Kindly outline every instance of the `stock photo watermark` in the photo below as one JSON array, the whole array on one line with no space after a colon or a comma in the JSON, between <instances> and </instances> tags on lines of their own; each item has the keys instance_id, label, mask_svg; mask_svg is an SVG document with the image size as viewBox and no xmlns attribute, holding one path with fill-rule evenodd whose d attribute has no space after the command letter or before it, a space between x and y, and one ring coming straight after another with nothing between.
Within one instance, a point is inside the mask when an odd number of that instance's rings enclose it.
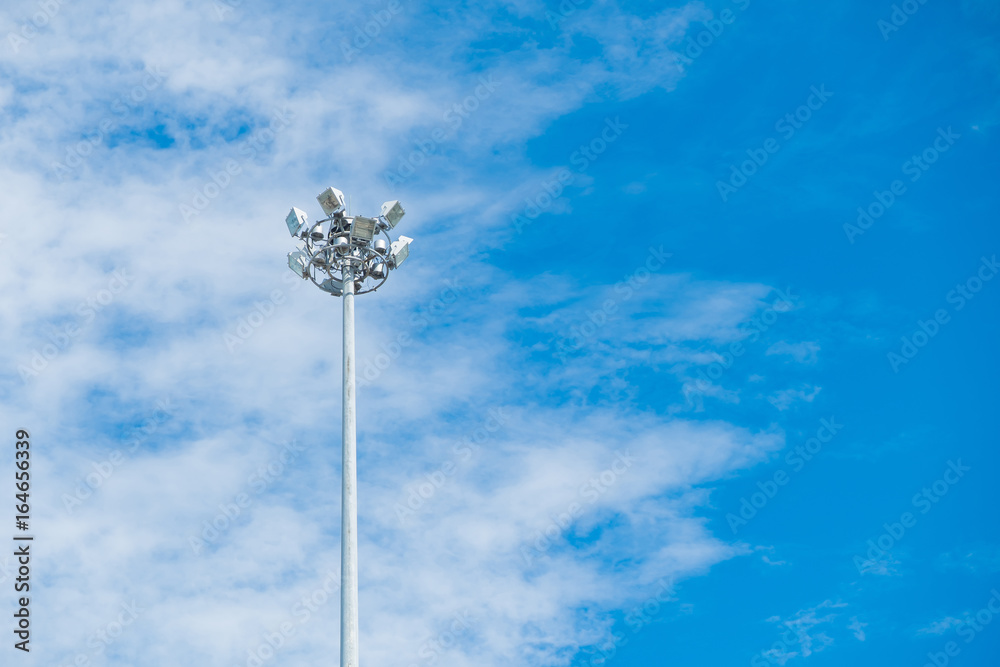
<instances>
[{"instance_id":1,"label":"stock photo watermark","mask_svg":"<svg viewBox=\"0 0 1000 667\"><path fill-rule=\"evenodd\" d=\"M629 451L616 452L616 457L607 469L589 479L580 486L577 493L578 499L571 501L563 511L549 517L549 524L538 531L528 545L521 545L520 552L524 563L529 566L538 558L542 558L571 526L579 518L584 514L588 506L592 506L629 471L635 462Z\"/></svg>"},{"instance_id":2,"label":"stock photo watermark","mask_svg":"<svg viewBox=\"0 0 1000 667\"><path fill-rule=\"evenodd\" d=\"M554 10L546 9L544 14L547 21L553 29L559 29L562 22L566 19L575 14L584 5L592 0L561 0Z\"/></svg>"},{"instance_id":3,"label":"stock photo watermark","mask_svg":"<svg viewBox=\"0 0 1000 667\"><path fill-rule=\"evenodd\" d=\"M779 314L786 313L794 309L798 298L792 294L792 288L788 287L783 291L775 287L774 291L777 295L775 301L759 315L752 317L749 321L742 324L740 329L745 338L731 343L728 349L715 355L720 359L710 363L706 369L699 369L697 373L698 377L694 382L694 389L698 392L703 393L708 391L714 386L714 382L722 378L735 364L736 360L744 355L747 350L747 343L752 344L757 342L762 334L767 332L778 320Z\"/></svg>"},{"instance_id":4,"label":"stock photo watermark","mask_svg":"<svg viewBox=\"0 0 1000 667\"><path fill-rule=\"evenodd\" d=\"M996 616L1000 615L1000 592L994 587L990 592L991 596L983 607L973 614L966 614L964 619L955 623L956 631L966 644L969 644L990 625ZM948 641L940 651L928 652L927 656L928 660L923 667L945 667L950 664L952 658L957 657L961 652L961 646L955 641ZM952 622L957 619L947 619Z\"/></svg>"},{"instance_id":5,"label":"stock photo watermark","mask_svg":"<svg viewBox=\"0 0 1000 667\"><path fill-rule=\"evenodd\" d=\"M423 641L417 652L418 661L409 663L406 667L427 667L433 664L446 652L457 647L462 638L472 634L474 619L470 611L466 610L455 614L446 628L434 636Z\"/></svg>"},{"instance_id":6,"label":"stock photo watermark","mask_svg":"<svg viewBox=\"0 0 1000 667\"><path fill-rule=\"evenodd\" d=\"M880 18L876 23L876 27L879 29L884 41L888 41L890 37L894 32L898 32L909 20L915 14L929 1L927 0L904 0L901 3L892 5L890 14L888 20Z\"/></svg>"},{"instance_id":7,"label":"stock photo watermark","mask_svg":"<svg viewBox=\"0 0 1000 667\"><path fill-rule=\"evenodd\" d=\"M942 327L951 322L952 314L945 308L937 308L928 320L918 320L916 328L911 334L902 336L899 350L887 352L887 362L894 373L899 373L901 367L907 364L940 333ZM953 311L957 313L965 308L966 306L1000 270L995 254L991 258L981 257L980 265L975 273L964 281L955 285L945 296L945 301L953 306Z\"/></svg>"},{"instance_id":8,"label":"stock photo watermark","mask_svg":"<svg viewBox=\"0 0 1000 667\"><path fill-rule=\"evenodd\" d=\"M396 169L384 172L383 178L391 190L404 183L416 174L418 168L426 164L428 160L475 112L481 108L482 104L492 97L501 83L495 79L493 73L477 78L478 83L470 95L455 103L442 114L443 126L435 127L430 133L430 138L416 141L415 149L399 157Z\"/></svg>"},{"instance_id":9,"label":"stock photo watermark","mask_svg":"<svg viewBox=\"0 0 1000 667\"><path fill-rule=\"evenodd\" d=\"M233 327L223 332L222 337L228 351L233 354L270 320L281 306L286 303L287 293L298 289L304 281L292 273L283 273L280 281L287 286L271 290L266 298L255 301L247 313L239 319Z\"/></svg>"},{"instance_id":10,"label":"stock photo watermark","mask_svg":"<svg viewBox=\"0 0 1000 667\"><path fill-rule=\"evenodd\" d=\"M488 416L484 423L470 434L463 437L453 445L451 458L443 463L436 469L424 476L424 480L407 486L407 499L394 505L394 511L401 527L406 524L406 520L414 516L428 505L431 501L456 473L468 467L477 453L481 450L483 445L494 437L507 423L508 416L503 414L503 408L493 408L488 411Z\"/></svg>"},{"instance_id":11,"label":"stock photo watermark","mask_svg":"<svg viewBox=\"0 0 1000 667\"><path fill-rule=\"evenodd\" d=\"M279 623L274 630L264 632L251 648L246 649L245 667L262 667L271 661L283 647L287 645L301 627L305 626L331 599L335 599L340 591L340 572L329 570L321 584L293 604L286 619Z\"/></svg>"},{"instance_id":12,"label":"stock photo watermark","mask_svg":"<svg viewBox=\"0 0 1000 667\"><path fill-rule=\"evenodd\" d=\"M189 536L188 542L195 556L200 555L210 547L217 545L240 517L246 515L258 496L262 494L284 475L290 463L294 462L306 448L293 441L285 444L278 455L265 464L260 465L246 480L247 489L233 495L231 499L218 505L218 512L210 519L203 521L199 534Z\"/></svg>"},{"instance_id":13,"label":"stock photo watermark","mask_svg":"<svg viewBox=\"0 0 1000 667\"><path fill-rule=\"evenodd\" d=\"M267 126L256 128L248 139L244 140L237 146L236 153L240 159L229 157L215 167L207 169L208 178L200 187L196 188L190 200L186 203L179 203L179 211L184 222L188 222L206 210L214 200L233 184L234 180L243 173L262 151L269 147L284 130L291 126L296 114L287 108L274 109Z\"/></svg>"},{"instance_id":14,"label":"stock photo watermark","mask_svg":"<svg viewBox=\"0 0 1000 667\"><path fill-rule=\"evenodd\" d=\"M444 280L445 287L431 300L418 309L410 318L411 330L398 333L395 339L380 345L380 350L371 358L358 365L360 372L356 382L362 388L373 385L390 366L401 357L404 351L416 342L414 336L428 327L453 309L469 288L462 285L459 278Z\"/></svg>"},{"instance_id":15,"label":"stock photo watermark","mask_svg":"<svg viewBox=\"0 0 1000 667\"><path fill-rule=\"evenodd\" d=\"M105 286L78 303L74 311L79 319L74 322L65 323L58 327L50 327L45 333L48 341L32 349L28 362L18 364L17 369L22 381L26 383L31 379L37 377L46 370L55 359L69 350L75 340L96 320L98 315L112 304L116 298L132 285L134 281L129 268L120 268L113 271Z\"/></svg>"},{"instance_id":16,"label":"stock photo watermark","mask_svg":"<svg viewBox=\"0 0 1000 667\"><path fill-rule=\"evenodd\" d=\"M90 667L96 664L95 659L100 657L121 637L125 630L134 624L145 610L139 606L133 599L130 603L120 602L121 612L111 621L102 625L88 636L87 647L92 650L88 652L79 652L68 662L60 662L58 667Z\"/></svg>"},{"instance_id":17,"label":"stock photo watermark","mask_svg":"<svg viewBox=\"0 0 1000 667\"><path fill-rule=\"evenodd\" d=\"M551 180L545 178L536 192L524 199L525 207L509 217L515 233L519 234L538 217L552 206L574 179L574 174L568 169L562 168L557 170ZM583 173L607 151L609 147L617 141L629 126L617 116L613 119L605 117L603 126L591 140L581 145L569 155L568 162L574 166L577 173Z\"/></svg>"},{"instance_id":18,"label":"stock photo watermark","mask_svg":"<svg viewBox=\"0 0 1000 667\"><path fill-rule=\"evenodd\" d=\"M853 245L857 237L862 235L868 230L903 196L908 192L908 187L902 179L895 179L885 191L875 190L873 194L874 199L867 206L858 206L856 223L843 223L843 229L848 241ZM911 183L918 181L940 158L943 154L950 150L961 137L950 126L946 129L938 128L938 135L927 148L912 156L901 165L902 174L908 177Z\"/></svg>"},{"instance_id":19,"label":"stock photo watermark","mask_svg":"<svg viewBox=\"0 0 1000 667\"><path fill-rule=\"evenodd\" d=\"M351 39L342 39L341 44L341 50L346 62L350 63L374 42L388 26L394 17L404 11L400 0L390 0L384 8L371 12L370 17L363 25L356 25Z\"/></svg>"},{"instance_id":20,"label":"stock photo watermark","mask_svg":"<svg viewBox=\"0 0 1000 667\"><path fill-rule=\"evenodd\" d=\"M586 320L571 325L549 342L549 349L555 348L554 356L562 362L567 361L567 355L579 351L598 334L600 330L610 322L620 306L620 301L629 301L633 295L650 281L654 272L659 271L674 254L664 252L662 244L659 248L650 247L645 262L627 275L613 287L617 297L605 299L598 309L586 311Z\"/></svg>"},{"instance_id":21,"label":"stock photo watermark","mask_svg":"<svg viewBox=\"0 0 1000 667\"><path fill-rule=\"evenodd\" d=\"M91 472L87 473L76 485L71 493L63 493L61 497L66 512L71 515L103 486L119 468L123 466L136 451L145 442L173 417L170 399L162 399L157 402L155 411L139 426L134 428L125 442L126 447L113 450L102 461L90 461Z\"/></svg>"},{"instance_id":22,"label":"stock photo watermark","mask_svg":"<svg viewBox=\"0 0 1000 667\"><path fill-rule=\"evenodd\" d=\"M718 19L714 18L704 21L705 28L692 37L687 38L684 50L680 57L681 62L690 66L696 60L704 54L706 49L710 48L725 31L727 26L732 25L740 15L728 7L721 10ZM749 8L752 0L732 0L732 4L741 12Z\"/></svg>"},{"instance_id":23,"label":"stock photo watermark","mask_svg":"<svg viewBox=\"0 0 1000 667\"><path fill-rule=\"evenodd\" d=\"M871 573L884 574L888 572L887 560L891 557L890 552L918 522L919 516L908 511L902 513L897 522L883 524L884 532L866 542L869 548L864 555L855 555L852 560L860 575ZM948 465L940 478L922 489L912 497L911 504L921 515L925 515L948 494L952 487L960 482L972 468L964 465L960 458L956 461L948 461Z\"/></svg>"},{"instance_id":24,"label":"stock photo watermark","mask_svg":"<svg viewBox=\"0 0 1000 667\"><path fill-rule=\"evenodd\" d=\"M12 31L7 34L8 41L14 53L18 54L22 47L38 36L40 30L45 29L69 0L40 0L36 3L39 9L30 18L22 21L16 32Z\"/></svg>"},{"instance_id":25,"label":"stock photo watermark","mask_svg":"<svg viewBox=\"0 0 1000 667\"><path fill-rule=\"evenodd\" d=\"M845 427L837 422L833 416L828 419L821 419L815 435L796 447L785 456L785 464L788 468L775 471L770 479L756 484L758 491L740 498L739 511L727 513L726 520L733 534L737 534L738 530L745 526L761 512L793 478L797 474L823 450L824 445L830 443L839 432Z\"/></svg>"},{"instance_id":26,"label":"stock photo watermark","mask_svg":"<svg viewBox=\"0 0 1000 667\"><path fill-rule=\"evenodd\" d=\"M221 21L226 19L227 15L235 13L236 10L243 6L243 0L216 0L213 5L217 18Z\"/></svg>"},{"instance_id":27,"label":"stock photo watermark","mask_svg":"<svg viewBox=\"0 0 1000 667\"><path fill-rule=\"evenodd\" d=\"M728 202L730 196L746 185L749 181L782 147L782 142L773 137L767 137L759 148L750 148L745 151L748 158L738 165L730 164L730 175L727 181L716 181L717 190L723 202ZM825 104L835 94L825 89L825 83L818 87L811 86L809 95L804 103L777 120L774 125L775 131L780 133L783 141L788 142Z\"/></svg>"},{"instance_id":28,"label":"stock photo watermark","mask_svg":"<svg viewBox=\"0 0 1000 667\"><path fill-rule=\"evenodd\" d=\"M53 163L52 170L60 179L66 179L84 164L85 160L115 132L121 128L122 121L147 100L152 92L161 87L167 76L158 66L146 67L146 74L141 83L133 87L127 94L116 99L110 106L111 113L98 122L95 132L88 138L80 141L66 149L63 161Z\"/></svg>"},{"instance_id":29,"label":"stock photo watermark","mask_svg":"<svg viewBox=\"0 0 1000 667\"><path fill-rule=\"evenodd\" d=\"M657 586L656 591L641 603L632 607L625 615L624 620L633 637L644 629L657 620L667 606L675 603L677 599L674 594L673 582L662 578L656 582ZM616 656L620 648L628 644L630 637L625 634L616 634L613 630L604 641L588 647L589 659L585 659L581 664L595 666L604 664Z\"/></svg>"}]
</instances>

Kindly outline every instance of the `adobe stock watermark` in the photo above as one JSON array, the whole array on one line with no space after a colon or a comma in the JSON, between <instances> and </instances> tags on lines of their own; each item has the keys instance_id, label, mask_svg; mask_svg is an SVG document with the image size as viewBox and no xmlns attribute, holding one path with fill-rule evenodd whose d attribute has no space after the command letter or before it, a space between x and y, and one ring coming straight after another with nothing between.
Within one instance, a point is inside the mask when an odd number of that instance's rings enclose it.
<instances>
[{"instance_id":1,"label":"adobe stock watermark","mask_svg":"<svg viewBox=\"0 0 1000 667\"><path fill-rule=\"evenodd\" d=\"M93 469L79 481L71 493L63 493L61 499L67 513L71 515L100 489L111 478L115 471L125 464L138 448L172 418L173 414L169 399L157 400L155 411L143 421L141 425L132 429L128 437L124 439L124 447L113 450L99 462L91 461L89 466Z\"/></svg>"},{"instance_id":2,"label":"adobe stock watermark","mask_svg":"<svg viewBox=\"0 0 1000 667\"><path fill-rule=\"evenodd\" d=\"M628 274L614 286L615 298L606 298L598 309L586 312L587 320L572 325L549 341L549 349L555 348L554 357L565 363L569 354L579 351L607 325L620 307L620 302L630 300L634 294L650 281L654 272L659 271L674 254L664 252L662 245L657 248L651 247L644 263Z\"/></svg>"},{"instance_id":3,"label":"adobe stock watermark","mask_svg":"<svg viewBox=\"0 0 1000 667\"><path fill-rule=\"evenodd\" d=\"M295 114L287 108L274 110L267 126L255 129L249 138L241 142L237 147L237 155L240 159L228 158L220 164L207 170L209 178L200 187L196 188L190 200L186 203L179 203L179 211L184 222L188 222L202 213L233 183L235 178L244 173L245 168L251 164L261 152L274 142L279 135L292 124Z\"/></svg>"},{"instance_id":4,"label":"adobe stock watermark","mask_svg":"<svg viewBox=\"0 0 1000 667\"><path fill-rule=\"evenodd\" d=\"M255 302L249 312L239 319L234 326L223 333L222 337L228 351L233 354L257 332L274 315L278 308L286 303L286 292L296 291L305 281L294 274L289 272L282 274L281 281L286 287L272 289L266 298Z\"/></svg>"},{"instance_id":5,"label":"adobe stock watermark","mask_svg":"<svg viewBox=\"0 0 1000 667\"><path fill-rule=\"evenodd\" d=\"M98 315L107 308L127 289L133 284L134 278L128 268L120 268L113 271L105 286L77 304L75 312L79 319L56 327L50 327L46 333L47 341L32 350L28 361L17 365L17 369L22 381L26 383L44 372L54 360L69 349L77 338L96 320Z\"/></svg>"},{"instance_id":6,"label":"adobe stock watermark","mask_svg":"<svg viewBox=\"0 0 1000 667\"><path fill-rule=\"evenodd\" d=\"M341 50L346 62L350 63L374 42L388 26L394 17L404 10L400 0L390 0L384 8L372 12L369 19L362 25L355 25L352 38L341 40Z\"/></svg>"},{"instance_id":7,"label":"adobe stock watermark","mask_svg":"<svg viewBox=\"0 0 1000 667\"><path fill-rule=\"evenodd\" d=\"M483 424L455 443L452 448L452 457L432 472L426 474L425 479L408 486L405 500L394 505L394 510L400 525L405 525L406 520L414 516L428 505L437 494L456 473L468 467L474 458L481 450L483 445L490 440L506 425L508 418L504 413L502 408L493 408L488 411L488 417Z\"/></svg>"},{"instance_id":8,"label":"adobe stock watermark","mask_svg":"<svg viewBox=\"0 0 1000 667\"><path fill-rule=\"evenodd\" d=\"M49 25L53 18L60 12L67 0L39 0L36 4L40 10L36 12L28 20L22 21L16 32L12 31L8 33L7 38L14 54L18 54L23 46L27 44L37 36L42 29Z\"/></svg>"},{"instance_id":9,"label":"adobe stock watermark","mask_svg":"<svg viewBox=\"0 0 1000 667\"><path fill-rule=\"evenodd\" d=\"M423 641L417 652L418 661L410 662L406 667L427 667L435 663L444 653L455 648L463 638L471 635L475 620L470 611L464 610L454 615L446 628L434 636Z\"/></svg>"},{"instance_id":10,"label":"adobe stock watermark","mask_svg":"<svg viewBox=\"0 0 1000 667\"><path fill-rule=\"evenodd\" d=\"M399 157L396 169L383 172L383 177L390 190L393 190L416 174L418 168L424 165L428 160L449 137L459 130L464 123L488 100L492 97L501 83L495 79L493 74L478 77L478 85L473 89L472 93L450 107L442 115L443 126L438 126L431 131L429 139L419 140L415 143L415 149Z\"/></svg>"},{"instance_id":11,"label":"adobe stock watermark","mask_svg":"<svg viewBox=\"0 0 1000 667\"><path fill-rule=\"evenodd\" d=\"M968 644L975 640L977 636L985 630L1000 613L1000 591L995 588L990 590L991 596L983 607L973 614L967 614L963 620L957 623L957 634ZM941 651L927 653L928 660L923 667L947 667L953 658L961 654L961 646L956 641L948 641Z\"/></svg>"},{"instance_id":12,"label":"adobe stock watermark","mask_svg":"<svg viewBox=\"0 0 1000 667\"><path fill-rule=\"evenodd\" d=\"M636 635L656 620L667 606L677 601L672 580L661 578L656 582L657 586L656 591L641 603L632 607L625 615L624 620L632 635ZM581 664L595 666L604 664L615 657L619 649L628 644L630 637L624 633L619 635L612 631L607 639L590 647L590 658L578 663L575 659L573 664Z\"/></svg>"},{"instance_id":13,"label":"adobe stock watermark","mask_svg":"<svg viewBox=\"0 0 1000 667\"><path fill-rule=\"evenodd\" d=\"M885 561L893 547L899 543L910 529L916 526L919 516L908 511L901 514L898 522L883 524L884 532L866 542L869 547L864 556L854 555L853 562L860 575L873 572L881 574L886 572ZM965 474L973 468L963 465L961 459L949 462L940 479L923 488L911 498L911 504L922 515L926 514L947 495L951 488L964 478Z\"/></svg>"},{"instance_id":14,"label":"adobe stock watermark","mask_svg":"<svg viewBox=\"0 0 1000 667\"><path fill-rule=\"evenodd\" d=\"M551 206L561 195L567 186L573 182L574 174L568 169L562 168L556 171L553 180L545 179L535 193L525 198L525 207L517 213L511 214L510 221L516 233L520 234L523 230ZM569 155L568 160L577 173L583 173L607 151L609 147L617 141L629 126L622 122L617 116L613 119L606 117L602 128L591 140L581 145Z\"/></svg>"},{"instance_id":15,"label":"adobe stock watermark","mask_svg":"<svg viewBox=\"0 0 1000 667\"><path fill-rule=\"evenodd\" d=\"M782 147L782 142L773 137L768 137L759 148L750 148L745 151L749 158L738 165L730 164L731 173L728 181L716 181L717 190L723 202L728 202L730 196L746 185L749 181L769 160L771 155L776 154ZM811 86L809 95L804 103L777 120L774 125L775 131L780 133L783 141L788 142L825 104L835 94L825 89L825 84L820 84L819 88Z\"/></svg>"},{"instance_id":16,"label":"adobe stock watermark","mask_svg":"<svg viewBox=\"0 0 1000 667\"><path fill-rule=\"evenodd\" d=\"M216 546L238 519L245 514L254 503L257 497L267 491L286 471L288 467L306 448L293 441L284 444L279 453L267 463L259 466L246 480L247 489L236 494L228 501L218 504L218 511L214 517L203 521L199 535L190 535L187 542L196 556L200 555L211 546Z\"/></svg>"},{"instance_id":17,"label":"adobe stock watermark","mask_svg":"<svg viewBox=\"0 0 1000 667\"><path fill-rule=\"evenodd\" d=\"M79 652L68 662L60 662L58 667L91 667L96 664L103 664L103 660L96 662L94 661L101 656L122 636L126 629L133 625L139 618L145 609L138 606L137 601L133 600L129 603L124 602L120 603L121 610L113 620L101 626L88 636L87 646L91 652Z\"/></svg>"},{"instance_id":18,"label":"adobe stock watermark","mask_svg":"<svg viewBox=\"0 0 1000 667\"><path fill-rule=\"evenodd\" d=\"M111 113L104 117L97 125L96 131L88 138L82 140L67 148L63 161L53 163L51 168L55 175L64 180L69 177L84 164L85 160L92 155L95 150L104 143L110 135L121 127L122 121L147 100L152 92L161 87L167 75L157 66L146 67L144 79L125 95L118 97L110 106Z\"/></svg>"},{"instance_id":19,"label":"adobe stock watermark","mask_svg":"<svg viewBox=\"0 0 1000 667\"><path fill-rule=\"evenodd\" d=\"M690 66L710 48L725 31L727 26L733 25L738 17L738 13L727 7L721 10L717 19L713 18L703 22L705 28L692 37L688 36L683 53L678 57L683 64ZM749 8L752 0L732 0L732 4L741 12Z\"/></svg>"},{"instance_id":20,"label":"adobe stock watermark","mask_svg":"<svg viewBox=\"0 0 1000 667\"><path fill-rule=\"evenodd\" d=\"M876 27L879 29L884 41L888 41L893 32L897 32L907 23L911 16L915 15L929 0L904 0L901 3L892 5L888 21L880 18L876 23Z\"/></svg>"},{"instance_id":21,"label":"adobe stock watermark","mask_svg":"<svg viewBox=\"0 0 1000 667\"><path fill-rule=\"evenodd\" d=\"M758 491L740 498L739 511L727 513L726 520L734 535L760 513L776 496L782 487L786 486L800 471L820 453L825 445L831 442L845 426L837 423L833 416L828 419L822 419L814 437L808 439L785 456L786 469L780 469L773 473L772 478L763 482L757 482Z\"/></svg>"},{"instance_id":22,"label":"adobe stock watermark","mask_svg":"<svg viewBox=\"0 0 1000 667\"><path fill-rule=\"evenodd\" d=\"M569 503L564 511L549 517L548 526L538 530L529 544L520 546L520 554L525 564L529 566L538 558L544 557L554 544L573 523L584 514L588 506L592 506L631 469L635 461L628 449L624 453L616 452L616 457L608 468L583 483L579 488L577 494L578 498Z\"/></svg>"},{"instance_id":23,"label":"adobe stock watermark","mask_svg":"<svg viewBox=\"0 0 1000 667\"><path fill-rule=\"evenodd\" d=\"M544 13L546 19L552 28L556 30L560 28L560 23L576 13L580 7L591 0L561 0L554 11L547 8Z\"/></svg>"},{"instance_id":24,"label":"adobe stock watermark","mask_svg":"<svg viewBox=\"0 0 1000 667\"><path fill-rule=\"evenodd\" d=\"M889 188L885 191L874 190L874 200L867 205L858 207L856 223L843 223L843 229L848 241L853 245L857 237L862 235L874 225L908 190L906 183L899 178L890 183ZM903 163L901 169L904 176L908 176L911 183L920 179L961 137L950 126L946 129L938 128L938 135L929 146Z\"/></svg>"},{"instance_id":25,"label":"adobe stock watermark","mask_svg":"<svg viewBox=\"0 0 1000 667\"><path fill-rule=\"evenodd\" d=\"M792 288L788 287L783 291L777 288L773 289L777 296L773 303L761 313L753 317L747 322L743 323L740 328L745 337L730 344L729 349L717 354L720 359L709 364L707 368L697 370L698 379L694 381L694 389L698 392L707 392L713 385L714 381L718 380L733 367L737 359L743 356L747 350L746 343L753 344L777 322L780 314L789 312L794 309L798 298L792 294Z\"/></svg>"},{"instance_id":26,"label":"adobe stock watermark","mask_svg":"<svg viewBox=\"0 0 1000 667\"><path fill-rule=\"evenodd\" d=\"M217 17L221 21L226 19L229 14L235 13L235 11L243 6L243 0L215 0L213 7Z\"/></svg>"},{"instance_id":27,"label":"adobe stock watermark","mask_svg":"<svg viewBox=\"0 0 1000 667\"><path fill-rule=\"evenodd\" d=\"M362 388L370 386L378 380L381 376L395 361L401 357L404 350L415 343L414 335L424 330L451 310L469 288L461 284L460 278L444 280L445 287L430 301L415 312L410 319L411 330L398 333L395 339L381 345L379 350L374 356L358 366L360 373L357 379L357 385Z\"/></svg>"},{"instance_id":28,"label":"adobe stock watermark","mask_svg":"<svg viewBox=\"0 0 1000 667\"><path fill-rule=\"evenodd\" d=\"M887 352L887 360L893 373L899 373L901 367L910 363L929 342L940 333L941 327L951 322L952 315L946 308L937 308L930 319L917 321L917 327L912 334L902 336L899 350ZM954 312L960 311L982 290L986 283L992 280L1000 269L995 254L989 259L981 257L979 269L963 282L959 283L945 295L946 302L953 305Z\"/></svg>"},{"instance_id":29,"label":"adobe stock watermark","mask_svg":"<svg viewBox=\"0 0 1000 667\"><path fill-rule=\"evenodd\" d=\"M336 599L340 591L340 573L332 570L328 570L323 581L314 589L293 604L285 620L281 621L273 631L265 631L256 643L246 651L246 661L242 664L246 667L262 667L274 659L280 650L288 644L301 628L311 621L314 615L327 605L331 599Z\"/></svg>"}]
</instances>

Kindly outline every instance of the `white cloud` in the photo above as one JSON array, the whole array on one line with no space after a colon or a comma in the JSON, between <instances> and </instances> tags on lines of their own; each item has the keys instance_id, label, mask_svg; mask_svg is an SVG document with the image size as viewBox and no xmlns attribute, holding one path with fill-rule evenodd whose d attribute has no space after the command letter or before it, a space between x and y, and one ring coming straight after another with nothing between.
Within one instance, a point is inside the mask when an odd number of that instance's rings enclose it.
<instances>
[{"instance_id":1,"label":"white cloud","mask_svg":"<svg viewBox=\"0 0 1000 667\"><path fill-rule=\"evenodd\" d=\"M852 617L851 624L848 625L848 629L852 630L856 639L860 641L866 641L866 635L864 628L868 626L868 624L860 621L857 617Z\"/></svg>"},{"instance_id":2,"label":"white cloud","mask_svg":"<svg viewBox=\"0 0 1000 667\"><path fill-rule=\"evenodd\" d=\"M771 355L780 355L789 356L799 363L808 364L814 364L817 360L820 347L817 342L809 341L790 343L786 341L779 341L769 347L766 354Z\"/></svg>"},{"instance_id":3,"label":"white cloud","mask_svg":"<svg viewBox=\"0 0 1000 667\"><path fill-rule=\"evenodd\" d=\"M942 635L949 630L964 623L960 619L949 616L937 620L928 625L917 630L917 635Z\"/></svg>"},{"instance_id":4,"label":"white cloud","mask_svg":"<svg viewBox=\"0 0 1000 667\"><path fill-rule=\"evenodd\" d=\"M780 410L786 410L797 401L801 401L811 403L820 392L821 388L807 385L801 389L786 389L775 392L767 396L767 400L773 405Z\"/></svg>"},{"instance_id":5,"label":"white cloud","mask_svg":"<svg viewBox=\"0 0 1000 667\"><path fill-rule=\"evenodd\" d=\"M827 648L833 644L835 640L827 633L833 630L834 621L842 615L840 610L847 607L846 603L827 600L814 607L801 610L788 619L776 615L766 620L782 629L781 637L771 648L761 653L766 659L781 665L797 657L806 658Z\"/></svg>"}]
</instances>

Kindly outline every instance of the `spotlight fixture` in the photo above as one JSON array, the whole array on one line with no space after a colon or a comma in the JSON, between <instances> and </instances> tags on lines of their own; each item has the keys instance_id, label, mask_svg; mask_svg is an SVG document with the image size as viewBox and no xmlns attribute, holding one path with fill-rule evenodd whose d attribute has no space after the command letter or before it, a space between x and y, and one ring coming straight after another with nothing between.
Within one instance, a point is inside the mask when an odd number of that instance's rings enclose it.
<instances>
[{"instance_id":1,"label":"spotlight fixture","mask_svg":"<svg viewBox=\"0 0 1000 667\"><path fill-rule=\"evenodd\" d=\"M398 200L393 200L382 203L381 210L381 215L388 223L393 229L406 213Z\"/></svg>"},{"instance_id":2,"label":"spotlight fixture","mask_svg":"<svg viewBox=\"0 0 1000 667\"><path fill-rule=\"evenodd\" d=\"M397 241L392 242L389 258L390 268L398 268L405 261L409 254L409 247L413 239L401 235Z\"/></svg>"},{"instance_id":3,"label":"spotlight fixture","mask_svg":"<svg viewBox=\"0 0 1000 667\"><path fill-rule=\"evenodd\" d=\"M343 193L331 186L316 197L324 211L328 215L332 215L344 209L345 201Z\"/></svg>"},{"instance_id":4,"label":"spotlight fixture","mask_svg":"<svg viewBox=\"0 0 1000 667\"><path fill-rule=\"evenodd\" d=\"M304 279L308 277L308 268L310 260L308 255L299 250L295 250L288 254L288 266L298 275Z\"/></svg>"},{"instance_id":5,"label":"spotlight fixture","mask_svg":"<svg viewBox=\"0 0 1000 667\"><path fill-rule=\"evenodd\" d=\"M307 216L305 212L297 208L293 207L286 218L286 223L289 231L292 237L296 237L304 226L307 224Z\"/></svg>"},{"instance_id":6,"label":"spotlight fixture","mask_svg":"<svg viewBox=\"0 0 1000 667\"><path fill-rule=\"evenodd\" d=\"M355 241L370 242L372 241L377 231L377 219L358 216L353 218L351 226L351 236Z\"/></svg>"}]
</instances>

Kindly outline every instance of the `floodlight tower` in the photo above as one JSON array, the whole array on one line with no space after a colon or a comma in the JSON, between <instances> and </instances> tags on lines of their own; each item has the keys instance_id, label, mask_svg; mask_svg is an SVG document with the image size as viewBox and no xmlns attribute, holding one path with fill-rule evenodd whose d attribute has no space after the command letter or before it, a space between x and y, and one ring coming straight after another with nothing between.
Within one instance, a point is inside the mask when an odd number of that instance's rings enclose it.
<instances>
[{"instance_id":1,"label":"floodlight tower","mask_svg":"<svg viewBox=\"0 0 1000 667\"><path fill-rule=\"evenodd\" d=\"M391 270L397 269L407 258L412 239L402 236L393 242L388 234L406 213L398 201L384 202L379 217L348 216L343 192L331 187L316 197L327 217L310 226L305 212L293 207L285 220L290 234L305 243L288 255L288 265L300 278L310 280L322 290L343 300L342 529L341 614L341 667L358 667L358 577L355 360L354 295L373 292L385 283Z\"/></svg>"}]
</instances>

